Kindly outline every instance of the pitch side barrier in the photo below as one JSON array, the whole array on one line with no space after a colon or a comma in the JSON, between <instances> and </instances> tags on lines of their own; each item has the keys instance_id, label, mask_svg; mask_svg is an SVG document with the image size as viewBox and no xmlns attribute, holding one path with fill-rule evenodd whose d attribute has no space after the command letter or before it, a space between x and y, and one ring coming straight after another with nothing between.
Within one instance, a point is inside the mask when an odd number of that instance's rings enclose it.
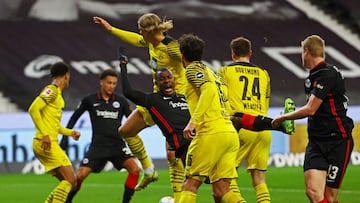
<instances>
[{"instance_id":1,"label":"pitch side barrier","mask_svg":"<svg viewBox=\"0 0 360 203\"><path fill-rule=\"evenodd\" d=\"M41 164L34 156L31 145L35 130L29 114L25 112L18 112L16 113L4 113L0 114L0 173L30 173L41 174L45 172ZM304 158L304 152L307 141L306 126L306 119L296 121L296 133L290 136L277 131L272 131L272 141L270 153L271 155L268 164L277 167L291 167L302 166ZM149 156L153 159L158 168L167 168L166 162L165 140L157 125L149 128L144 129L140 134L143 140ZM83 114L74 127L81 132L81 138L77 141L70 139L69 144L68 153L69 157L74 164L75 169L84 155L91 141L91 125L90 120L87 114ZM350 163L354 165L360 165L360 139L359 135L360 125L360 106L349 106L349 115L354 119L356 125L353 133L355 142L355 146L351 158ZM62 125L65 126L73 112L71 111L64 111L62 119ZM273 117L281 113L282 108L271 108L268 116ZM109 163L104 170L112 170L113 166ZM59 140L61 139L61 135L59 135Z\"/></svg>"}]
</instances>

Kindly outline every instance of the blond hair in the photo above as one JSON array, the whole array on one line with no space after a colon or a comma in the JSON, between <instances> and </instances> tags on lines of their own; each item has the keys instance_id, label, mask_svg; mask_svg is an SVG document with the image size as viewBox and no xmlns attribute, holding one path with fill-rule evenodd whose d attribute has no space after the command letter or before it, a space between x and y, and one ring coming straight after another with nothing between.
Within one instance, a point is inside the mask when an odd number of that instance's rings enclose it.
<instances>
[{"instance_id":1,"label":"blond hair","mask_svg":"<svg viewBox=\"0 0 360 203\"><path fill-rule=\"evenodd\" d=\"M153 13L147 13L143 15L138 19L138 28L145 31L150 32L157 30L162 30L160 31L165 32L172 28L173 28L173 24L172 20L166 20L165 17L162 21L159 16Z\"/></svg>"},{"instance_id":2,"label":"blond hair","mask_svg":"<svg viewBox=\"0 0 360 203\"><path fill-rule=\"evenodd\" d=\"M320 36L316 35L313 35L309 36L301 43L303 50L306 48L308 49L311 56L316 57L325 57L325 42Z\"/></svg>"}]
</instances>

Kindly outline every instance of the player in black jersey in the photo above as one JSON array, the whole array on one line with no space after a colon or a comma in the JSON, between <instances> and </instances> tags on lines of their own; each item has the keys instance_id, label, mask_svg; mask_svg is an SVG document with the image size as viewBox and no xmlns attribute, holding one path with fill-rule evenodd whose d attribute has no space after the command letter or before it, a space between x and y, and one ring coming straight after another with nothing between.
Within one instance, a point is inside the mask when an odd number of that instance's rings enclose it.
<instances>
[{"instance_id":1,"label":"player in black jersey","mask_svg":"<svg viewBox=\"0 0 360 203\"><path fill-rule=\"evenodd\" d=\"M133 155L123 139L118 134L118 127L121 126L121 121L124 116L129 116L131 112L131 107L127 100L123 97L114 93L118 79L118 73L112 69L108 69L103 71L100 77L100 82L101 90L82 99L80 104L71 117L67 126L69 128L73 128L76 122L85 111L89 112L93 132L90 146L83 159L77 172L78 187L69 194L67 202L71 202L74 196L80 189L81 184L91 172L98 173L102 170L107 162L108 161L112 162L115 168L120 170L124 167L129 173L125 183L125 188L123 196L123 203L128 203L132 197L139 177L140 169ZM63 149L67 149L67 137L63 137L61 144Z\"/></svg>"},{"instance_id":2,"label":"player in black jersey","mask_svg":"<svg viewBox=\"0 0 360 203\"><path fill-rule=\"evenodd\" d=\"M175 80L171 71L166 68L161 68L157 70L155 74L156 84L159 90L158 92L146 93L132 88L127 77L127 58L124 56L120 56L121 78L122 86L124 95L133 102L146 108L149 112L154 122L159 127L169 144L168 151L175 151L175 160L170 160L168 161L171 179L170 180L181 184L184 180L184 164L188 147L191 142L183 137L183 129L190 118L188 107L185 97L181 94L177 94L175 91ZM177 184L172 183L175 201L178 202L182 190L181 185ZM144 122L139 122L137 129L141 130L148 127ZM177 162L171 167L169 165Z\"/></svg>"},{"instance_id":3,"label":"player in black jersey","mask_svg":"<svg viewBox=\"0 0 360 203\"><path fill-rule=\"evenodd\" d=\"M277 117L273 120L273 125L276 126L285 119L293 120L308 117L308 137L309 141L306 148L304 164L304 173L306 189L306 193L311 202L316 203L337 203L339 190L345 173L347 168L353 147L352 130L354 126L352 119L347 116L347 105L348 99L345 94L345 87L343 77L337 67L325 62L325 42L319 35L311 35L302 42L302 58L303 66L310 71L309 75L304 84L307 100L307 104L292 113L284 114Z\"/></svg>"}]
</instances>

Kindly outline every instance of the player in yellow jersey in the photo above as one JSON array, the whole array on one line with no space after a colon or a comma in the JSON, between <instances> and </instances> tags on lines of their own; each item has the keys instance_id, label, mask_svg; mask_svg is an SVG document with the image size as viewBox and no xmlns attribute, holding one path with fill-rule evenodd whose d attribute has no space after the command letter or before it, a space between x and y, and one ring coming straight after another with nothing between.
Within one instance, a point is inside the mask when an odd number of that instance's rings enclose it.
<instances>
[{"instance_id":1,"label":"player in yellow jersey","mask_svg":"<svg viewBox=\"0 0 360 203\"><path fill-rule=\"evenodd\" d=\"M208 67L201 62L203 49L205 44L203 40L192 34L186 34L179 37L180 50L182 54L182 59L186 69L186 77L188 81L188 85L186 93L191 118L184 130L184 137L192 140L187 153L185 173L186 177L179 203L192 203L196 202L196 194L198 189L207 176L209 177L213 190L214 201L218 203L236 202L240 202L240 196L232 192L229 187L231 179L237 179L236 165L235 163L239 145L237 134L228 114L225 108L226 98L222 91L220 81L216 74Z\"/></svg>"},{"instance_id":2,"label":"player in yellow jersey","mask_svg":"<svg viewBox=\"0 0 360 203\"><path fill-rule=\"evenodd\" d=\"M228 92L228 98L231 109L231 114L238 112L247 113L257 115L267 116L268 112L270 97L270 78L266 70L259 67L251 63L250 60L252 53L250 40L243 37L239 37L232 40L230 44L233 63L227 66L221 67L218 72L223 82L227 86ZM243 129L240 129L239 134L239 139L241 144L237 161L239 167L244 159L247 164L247 169L250 173L252 178L253 186L255 188L256 198L257 202L270 202L270 195L266 183L266 173L271 141L271 135L270 131L260 131L256 132Z\"/></svg>"},{"instance_id":3,"label":"player in yellow jersey","mask_svg":"<svg viewBox=\"0 0 360 203\"><path fill-rule=\"evenodd\" d=\"M251 63L250 59L252 55L251 41L243 37L237 37L231 41L230 46L233 63L227 66L221 67L218 72L222 82L227 87L227 96L230 106L230 114L232 115L238 112L259 116L267 117L270 99L270 78L268 72L264 69L257 66ZM252 131L241 128L238 133L240 142L240 148L237 159L238 168L244 160L246 161L248 173L250 172L252 179L252 184L255 190L256 198L257 202L270 203L270 196L266 182L266 173L268 160L270 151L271 139L271 135L270 131ZM245 117L242 122L247 122Z\"/></svg>"},{"instance_id":4,"label":"player in yellow jersey","mask_svg":"<svg viewBox=\"0 0 360 203\"><path fill-rule=\"evenodd\" d=\"M99 17L94 17L93 19L95 23L101 25L104 29L128 43L137 47L147 48L149 51L150 61L150 65L152 69L153 82L154 91L158 91L155 80L155 72L160 68L169 68L175 77L175 90L177 93L184 94L186 85L185 70L182 63L178 42L164 33L173 27L172 20L162 20L155 14L151 13L147 13L138 18L138 27L140 31L140 34L133 32L120 29L112 26L105 20ZM150 159L147 155L141 139L137 134L139 132L144 128L155 124L146 108L138 106L136 110L130 115L125 123L119 128L119 132L126 140L135 156L138 157L144 169L145 176L143 177L141 182L135 187L139 190L145 188L149 183L158 179L158 176ZM183 168L180 160L175 157L175 153L171 150L167 150L167 155L170 173L176 173L183 170ZM181 185L175 180L172 177L183 177L183 174L177 174L171 175L171 182L174 189L174 192L181 191ZM170 146L166 143L166 149Z\"/></svg>"},{"instance_id":5,"label":"player in yellow jersey","mask_svg":"<svg viewBox=\"0 0 360 203\"><path fill-rule=\"evenodd\" d=\"M76 185L76 178L70 161L66 154L60 147L58 143L58 134L62 134L73 137L77 141L81 133L64 127L60 125L62 110L64 107L64 101L62 95L62 90L69 87L70 74L68 65L62 62L59 62L52 65L51 69L52 83L45 87L32 103L28 110L36 128L36 132L33 141L32 147L35 155L45 168L46 172L58 178L60 182L56 188L50 193L45 202L47 203L56 202L56 203L65 202L68 194Z\"/></svg>"}]
</instances>

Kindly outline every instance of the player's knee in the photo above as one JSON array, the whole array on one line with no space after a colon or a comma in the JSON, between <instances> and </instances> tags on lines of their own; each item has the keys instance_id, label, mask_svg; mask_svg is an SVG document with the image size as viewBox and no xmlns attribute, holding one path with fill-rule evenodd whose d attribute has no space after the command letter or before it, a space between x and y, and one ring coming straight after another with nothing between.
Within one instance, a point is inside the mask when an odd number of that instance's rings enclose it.
<instances>
[{"instance_id":1,"label":"player's knee","mask_svg":"<svg viewBox=\"0 0 360 203\"><path fill-rule=\"evenodd\" d=\"M171 150L167 150L167 160L170 161L176 161L175 151Z\"/></svg>"},{"instance_id":2,"label":"player's knee","mask_svg":"<svg viewBox=\"0 0 360 203\"><path fill-rule=\"evenodd\" d=\"M307 187L306 190L306 194L308 198L312 201L315 201L319 199L320 201L322 198L323 194L320 194L319 191L311 187Z\"/></svg>"},{"instance_id":3,"label":"player's knee","mask_svg":"<svg viewBox=\"0 0 360 203\"><path fill-rule=\"evenodd\" d=\"M124 126L120 126L118 129L118 132L121 137L125 138L130 137L130 135L129 131L124 128L122 127Z\"/></svg>"}]
</instances>

